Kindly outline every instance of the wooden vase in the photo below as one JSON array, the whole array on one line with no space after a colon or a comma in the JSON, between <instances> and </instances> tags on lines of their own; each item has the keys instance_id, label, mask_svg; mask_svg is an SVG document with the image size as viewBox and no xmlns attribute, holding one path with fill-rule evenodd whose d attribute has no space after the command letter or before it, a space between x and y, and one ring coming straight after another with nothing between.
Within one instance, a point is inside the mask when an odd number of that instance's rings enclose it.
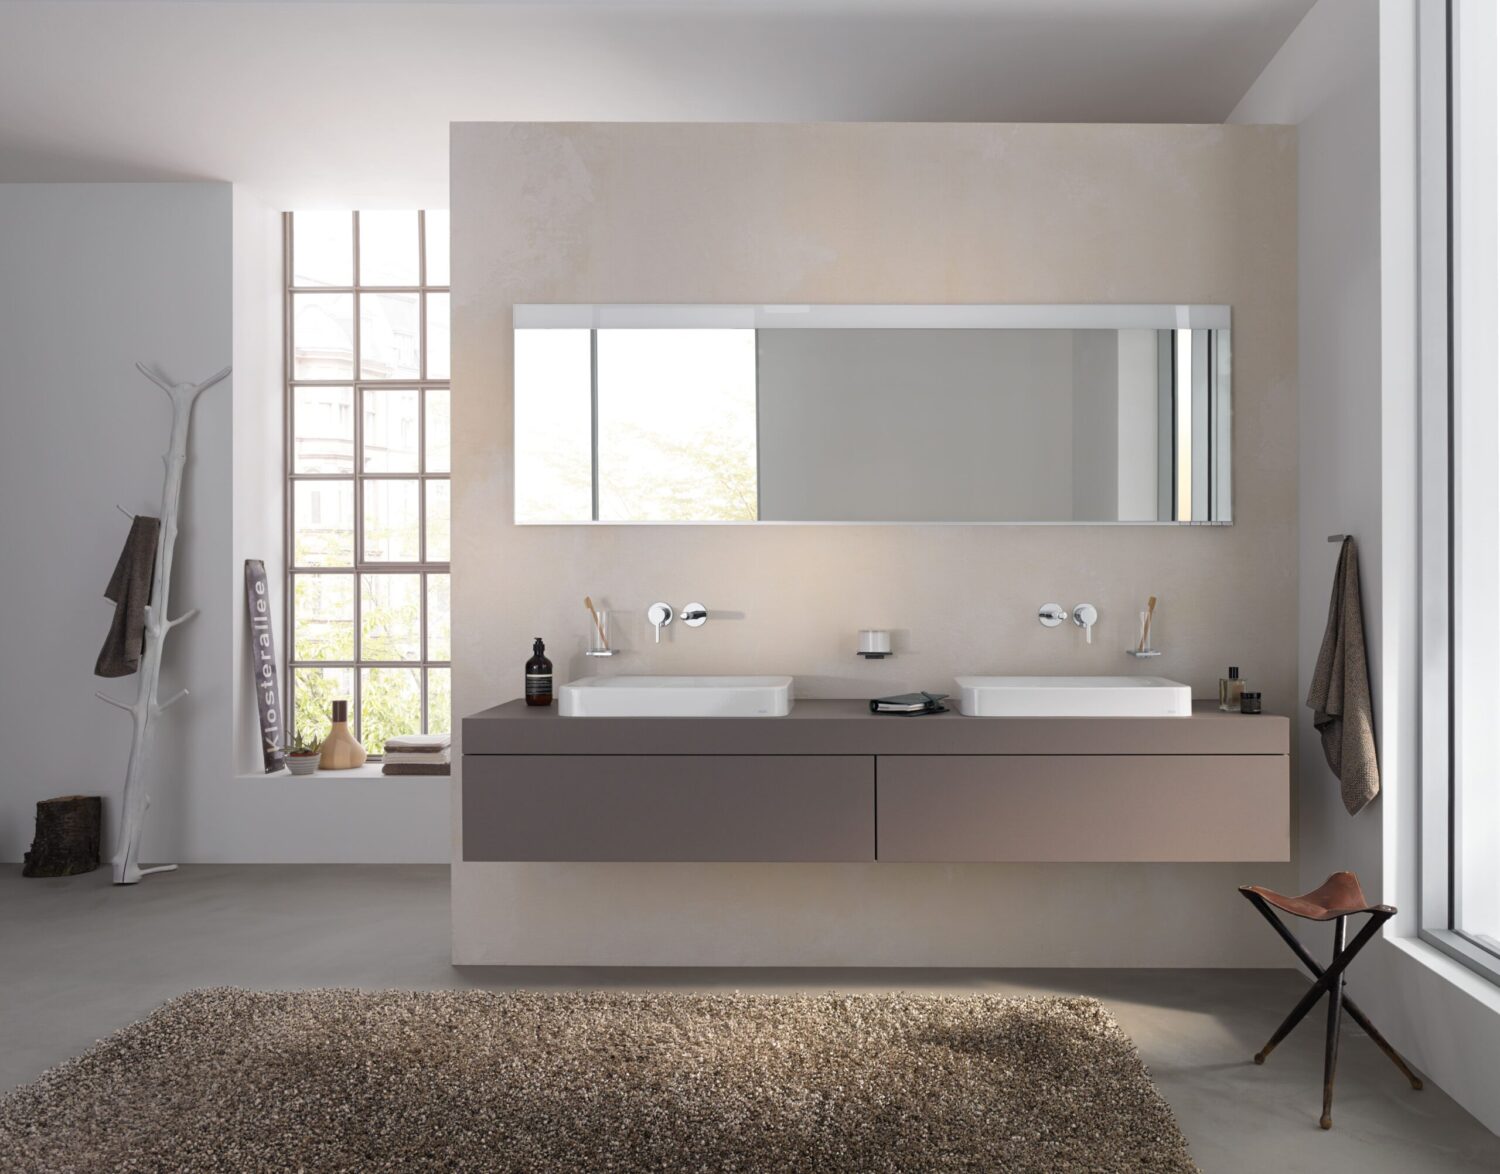
<instances>
[{"instance_id":1,"label":"wooden vase","mask_svg":"<svg viewBox=\"0 0 1500 1174\"><path fill-rule=\"evenodd\" d=\"M363 765L367 758L366 750L353 735L347 723L347 700L337 700L332 703L332 727L322 742L319 764L321 770L334 770L351 769Z\"/></svg>"}]
</instances>

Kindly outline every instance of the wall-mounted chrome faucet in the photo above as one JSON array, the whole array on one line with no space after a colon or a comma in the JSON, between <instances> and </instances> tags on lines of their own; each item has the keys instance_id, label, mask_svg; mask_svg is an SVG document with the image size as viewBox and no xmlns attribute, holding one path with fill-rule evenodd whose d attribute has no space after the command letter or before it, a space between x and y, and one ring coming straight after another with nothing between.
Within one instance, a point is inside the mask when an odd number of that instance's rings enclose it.
<instances>
[{"instance_id":1,"label":"wall-mounted chrome faucet","mask_svg":"<svg viewBox=\"0 0 1500 1174\"><path fill-rule=\"evenodd\" d=\"M655 630L655 642L659 644L662 629L673 622L674 615L673 608L664 602L655 602L646 609L646 617ZM701 627L707 622L709 613L703 604L694 602L686 605L682 610L679 617L688 627L695 628Z\"/></svg>"},{"instance_id":2,"label":"wall-mounted chrome faucet","mask_svg":"<svg viewBox=\"0 0 1500 1174\"><path fill-rule=\"evenodd\" d=\"M662 602L656 602L649 606L646 611L648 622L652 624L655 630L655 642L659 645L662 628L670 625L673 619L673 609L668 605Z\"/></svg>"},{"instance_id":3,"label":"wall-mounted chrome faucet","mask_svg":"<svg viewBox=\"0 0 1500 1174\"><path fill-rule=\"evenodd\" d=\"M1074 607L1072 614L1073 623L1084 630L1087 643L1092 644L1092 629L1098 619L1098 611L1092 604L1082 603ZM1038 609L1038 620L1044 627L1053 628L1060 626L1068 615L1061 606L1055 603L1046 603Z\"/></svg>"}]
</instances>

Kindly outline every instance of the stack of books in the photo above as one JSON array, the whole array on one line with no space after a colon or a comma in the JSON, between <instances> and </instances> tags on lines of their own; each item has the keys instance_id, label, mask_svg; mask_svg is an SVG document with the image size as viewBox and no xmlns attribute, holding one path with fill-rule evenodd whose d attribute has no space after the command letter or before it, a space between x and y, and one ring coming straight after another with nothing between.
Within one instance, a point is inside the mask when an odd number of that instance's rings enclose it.
<instances>
[{"instance_id":1,"label":"stack of books","mask_svg":"<svg viewBox=\"0 0 1500 1174\"><path fill-rule=\"evenodd\" d=\"M450 734L403 735L387 739L384 748L382 774L387 775L448 775L450 771L451 735Z\"/></svg>"},{"instance_id":2,"label":"stack of books","mask_svg":"<svg viewBox=\"0 0 1500 1174\"><path fill-rule=\"evenodd\" d=\"M930 693L924 691L873 699L869 702L871 713L888 713L908 715L930 714L947 712L947 707L941 704L948 694Z\"/></svg>"}]
</instances>

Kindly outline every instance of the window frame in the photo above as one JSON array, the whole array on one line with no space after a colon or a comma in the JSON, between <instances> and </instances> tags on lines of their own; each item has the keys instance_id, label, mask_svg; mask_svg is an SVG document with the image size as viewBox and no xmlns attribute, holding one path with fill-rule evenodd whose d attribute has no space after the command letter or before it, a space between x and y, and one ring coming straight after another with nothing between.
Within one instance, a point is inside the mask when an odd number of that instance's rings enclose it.
<instances>
[{"instance_id":1,"label":"window frame","mask_svg":"<svg viewBox=\"0 0 1500 1174\"><path fill-rule=\"evenodd\" d=\"M1475 99L1473 71L1465 72L1456 26L1476 9L1464 0L1429 0L1419 8L1420 155L1421 419L1420 461L1421 693L1420 869L1419 873L1420 939L1490 981L1500 985L1500 954L1460 929L1455 918L1459 904L1458 842L1459 828L1458 632L1461 622L1456 571L1460 538L1457 505L1462 499L1460 462L1455 458L1463 374L1473 366L1463 334L1464 323L1474 317L1460 264L1463 226L1458 158L1475 132L1460 117L1460 101ZM1495 13L1477 9L1488 22L1489 44L1495 40ZM1496 294L1489 290L1483 311L1493 320ZM1495 102L1495 81L1491 74L1482 97ZM1488 165L1490 187L1499 157ZM1500 155L1494 135L1486 148Z\"/></svg>"},{"instance_id":2,"label":"window frame","mask_svg":"<svg viewBox=\"0 0 1500 1174\"><path fill-rule=\"evenodd\" d=\"M418 241L418 284L414 286L360 284L360 211L351 209L352 285L295 286L293 240L295 211L282 212L283 286L283 360L284 558L286 570L287 729L297 730L297 672L301 669L346 669L351 673L350 723L356 737L362 737L363 669L414 669L418 675L423 734L430 730L430 674L433 669L449 670L451 698L451 561L428 559L427 486L436 482L448 482L451 508L451 456L448 471L429 471L427 436L430 391L448 393L451 425L451 376L442 379L428 378L428 296L443 293L451 299L451 285L427 284L427 210L416 210ZM351 328L352 368L348 379L297 379L295 371L294 294L311 292L350 295L353 308ZM352 581L353 659L299 660L296 639L296 585L298 575L344 575ZM351 472L347 473L301 473L296 470L296 400L298 389L309 387L349 388L352 398ZM362 295L381 293L414 294L417 300L418 378L364 378L361 350ZM362 589L366 575L417 575L419 585L418 658L407 660L363 658ZM352 486L353 563L326 567L296 565L295 496L300 483L343 483ZM371 472L365 471L364 412L366 391L416 390L417 394L417 460L414 472ZM379 480L417 483L418 558L414 561L369 561L365 556L365 485ZM450 646L448 659L429 657L429 584L433 575L448 576L450 596Z\"/></svg>"}]
</instances>

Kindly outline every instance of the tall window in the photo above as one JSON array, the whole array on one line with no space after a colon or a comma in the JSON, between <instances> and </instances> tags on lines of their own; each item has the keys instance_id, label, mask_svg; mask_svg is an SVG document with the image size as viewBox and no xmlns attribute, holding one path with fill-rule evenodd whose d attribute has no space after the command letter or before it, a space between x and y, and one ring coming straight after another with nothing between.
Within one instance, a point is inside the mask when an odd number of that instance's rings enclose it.
<instances>
[{"instance_id":1,"label":"tall window","mask_svg":"<svg viewBox=\"0 0 1500 1174\"><path fill-rule=\"evenodd\" d=\"M1479 971L1500 981L1500 724L1495 717L1495 671L1500 658L1500 613L1494 600L1500 576L1500 265L1500 96L1495 79L1500 59L1500 32L1493 0L1454 0L1430 17L1449 16L1446 85L1423 92L1445 107L1446 121L1424 122L1424 132L1449 146L1447 201L1432 200L1426 215L1446 216L1448 249L1440 272L1424 275L1424 290L1447 309L1444 330L1424 334L1424 349L1439 359L1424 378L1423 505L1423 595L1447 618L1446 640L1423 640L1423 936ZM1424 138L1424 170L1441 175L1441 164L1429 169L1431 143Z\"/></svg>"},{"instance_id":2,"label":"tall window","mask_svg":"<svg viewBox=\"0 0 1500 1174\"><path fill-rule=\"evenodd\" d=\"M292 727L305 740L319 740L327 731L332 700L347 699L357 734L371 753L381 753L387 737L450 730L450 589L449 556L450 450L448 213L444 211L290 212L285 218L288 487L286 507Z\"/></svg>"}]
</instances>

